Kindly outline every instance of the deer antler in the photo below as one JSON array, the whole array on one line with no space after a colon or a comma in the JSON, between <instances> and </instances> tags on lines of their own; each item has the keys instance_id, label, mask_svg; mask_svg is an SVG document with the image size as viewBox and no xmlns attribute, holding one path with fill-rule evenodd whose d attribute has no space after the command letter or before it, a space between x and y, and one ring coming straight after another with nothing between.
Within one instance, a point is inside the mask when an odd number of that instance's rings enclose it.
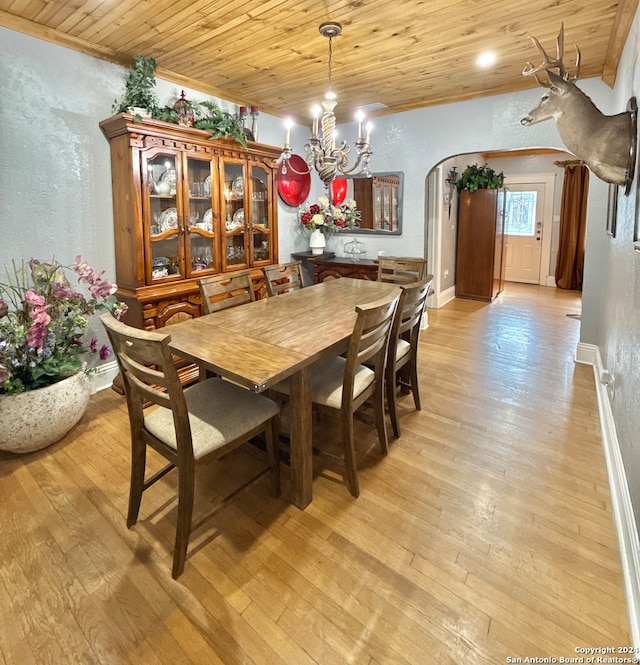
<instances>
[{"instance_id":1,"label":"deer antler","mask_svg":"<svg viewBox=\"0 0 640 665\"><path fill-rule=\"evenodd\" d=\"M564 24L562 24L561 29L556 40L556 48L557 54L555 58L550 57L537 39L531 35L530 38L543 56L543 62L538 67L534 67L532 63L528 61L522 72L524 76L534 75L539 84L544 87L551 87L550 83L542 81L538 75L538 72L557 69L560 76L567 81L574 81L578 79L580 68L580 60L581 54L579 48L574 44L577 53L575 69L575 74L570 77L563 63L564 49Z\"/></svg>"}]
</instances>

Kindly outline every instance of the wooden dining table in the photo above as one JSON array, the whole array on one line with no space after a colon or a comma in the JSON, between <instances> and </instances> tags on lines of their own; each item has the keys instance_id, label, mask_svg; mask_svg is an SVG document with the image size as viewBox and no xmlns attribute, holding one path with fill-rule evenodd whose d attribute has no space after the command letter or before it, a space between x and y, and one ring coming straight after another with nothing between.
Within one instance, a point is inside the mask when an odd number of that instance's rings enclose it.
<instances>
[{"instance_id":1,"label":"wooden dining table","mask_svg":"<svg viewBox=\"0 0 640 665\"><path fill-rule=\"evenodd\" d=\"M185 321L170 326L170 345L174 353L256 392L263 392L287 377L291 381L290 406L291 502L302 510L312 501L312 413L310 378L312 366L324 358L337 356L346 350L356 321L355 306L385 298L399 289L393 284L346 278L340 278Z\"/></svg>"}]
</instances>

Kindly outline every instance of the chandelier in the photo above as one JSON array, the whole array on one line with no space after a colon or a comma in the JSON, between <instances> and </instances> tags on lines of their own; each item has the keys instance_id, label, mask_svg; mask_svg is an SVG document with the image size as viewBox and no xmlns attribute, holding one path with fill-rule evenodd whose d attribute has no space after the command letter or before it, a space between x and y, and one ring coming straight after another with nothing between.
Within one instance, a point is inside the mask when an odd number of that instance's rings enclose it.
<instances>
[{"instance_id":1,"label":"chandelier","mask_svg":"<svg viewBox=\"0 0 640 665\"><path fill-rule=\"evenodd\" d=\"M360 109L356 115L358 122L358 138L355 144L355 162L349 168L349 155L352 148L344 141L338 146L336 142L335 118L334 109L337 103L335 94L332 90L332 74L333 38L342 34L342 26L337 23L322 23L319 28L321 35L329 39L329 54L328 67L329 89L319 107L314 107L310 138L305 144L306 162L310 169L315 168L328 193L332 181L339 175L358 175L364 173L370 177L369 162L371 154L370 145L371 123L367 124L365 137L364 114ZM290 145L290 131L292 123L288 121L286 125L285 143L280 160L283 174L289 168L296 173L300 173L289 163L292 152Z\"/></svg>"}]
</instances>

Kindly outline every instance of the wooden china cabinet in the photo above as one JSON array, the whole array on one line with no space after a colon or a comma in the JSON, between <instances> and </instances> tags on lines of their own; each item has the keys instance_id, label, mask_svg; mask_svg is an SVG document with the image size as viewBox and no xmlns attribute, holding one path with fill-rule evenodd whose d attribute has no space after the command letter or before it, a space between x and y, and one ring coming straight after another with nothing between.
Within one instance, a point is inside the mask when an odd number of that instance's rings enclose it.
<instances>
[{"instance_id":1,"label":"wooden china cabinet","mask_svg":"<svg viewBox=\"0 0 640 665\"><path fill-rule=\"evenodd\" d=\"M100 122L100 127L110 144L113 198L117 294L130 308L124 320L131 325L150 330L202 314L197 280L202 276L255 267L254 287L260 297L263 284L261 267L278 261L277 194L274 164L280 153L278 148L250 142L247 149L235 140L212 140L210 132L151 119L134 122L131 115L122 113Z\"/></svg>"}]
</instances>

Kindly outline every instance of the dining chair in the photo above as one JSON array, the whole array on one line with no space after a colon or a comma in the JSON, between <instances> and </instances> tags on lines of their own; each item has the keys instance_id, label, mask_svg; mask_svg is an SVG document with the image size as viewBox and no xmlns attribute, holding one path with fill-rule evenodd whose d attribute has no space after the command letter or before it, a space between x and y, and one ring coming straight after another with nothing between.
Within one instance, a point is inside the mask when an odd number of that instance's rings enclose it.
<instances>
[{"instance_id":1,"label":"dining chair","mask_svg":"<svg viewBox=\"0 0 640 665\"><path fill-rule=\"evenodd\" d=\"M424 279L426 272L426 259L415 257L388 257L382 256L378 258L378 266L377 281L388 282L399 284L414 282Z\"/></svg>"},{"instance_id":2,"label":"dining chair","mask_svg":"<svg viewBox=\"0 0 640 665\"><path fill-rule=\"evenodd\" d=\"M172 576L176 580L184 570L190 534L235 498L267 474L271 473L271 489L274 496L280 495L279 464L275 443L279 430L279 408L274 401L219 378L210 378L183 390L169 346L170 333L137 329L118 321L108 312L100 316L108 334L120 368L129 415L131 438L131 472L127 527L132 528L137 522L143 493L175 467L178 471L178 505ZM217 459L259 434L264 434L268 465L256 473L241 486L219 500L206 516L193 524L196 464ZM164 457L169 463L150 477L146 478L146 462L148 445ZM145 408L144 404L152 404L152 409Z\"/></svg>"},{"instance_id":3,"label":"dining chair","mask_svg":"<svg viewBox=\"0 0 640 665\"><path fill-rule=\"evenodd\" d=\"M198 282L202 303L205 313L211 313L246 303L255 301L255 295L251 278L252 270L248 269L231 273L202 277Z\"/></svg>"},{"instance_id":4,"label":"dining chair","mask_svg":"<svg viewBox=\"0 0 640 665\"><path fill-rule=\"evenodd\" d=\"M341 434L346 480L350 493L355 497L359 496L359 487L354 439L354 414L369 398L373 400L375 422L381 450L384 455L389 454L384 405L384 373L385 359L395 312L401 294L400 289L394 289L391 294L382 299L356 307L357 318L346 357L339 356L317 363L311 370L311 398L315 409L339 415L341 426ZM289 381L282 381L272 388L276 394L289 395ZM371 363L372 367L366 367L365 362Z\"/></svg>"},{"instance_id":5,"label":"dining chair","mask_svg":"<svg viewBox=\"0 0 640 665\"><path fill-rule=\"evenodd\" d=\"M302 271L302 266L301 261L293 261L293 262L270 265L262 268L265 276L267 292L270 297L302 288L305 286Z\"/></svg>"},{"instance_id":6,"label":"dining chair","mask_svg":"<svg viewBox=\"0 0 640 665\"><path fill-rule=\"evenodd\" d=\"M397 402L397 390L398 384L404 390L412 392L416 410L421 410L417 365L418 345L421 329L421 321L434 275L427 275L424 279L418 282L401 286L402 292L392 327L386 363L385 376L387 403L394 435L397 439L400 435Z\"/></svg>"}]
</instances>

